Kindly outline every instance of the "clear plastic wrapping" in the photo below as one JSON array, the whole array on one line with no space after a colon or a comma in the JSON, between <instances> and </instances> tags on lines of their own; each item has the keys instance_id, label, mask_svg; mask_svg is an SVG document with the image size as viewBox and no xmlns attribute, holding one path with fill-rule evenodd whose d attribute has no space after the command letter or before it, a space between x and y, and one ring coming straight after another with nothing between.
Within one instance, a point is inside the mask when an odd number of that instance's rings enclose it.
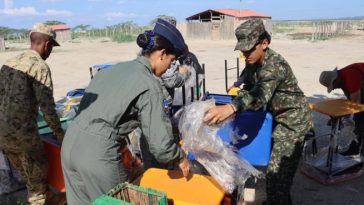
<instances>
[{"instance_id":1,"label":"clear plastic wrapping","mask_svg":"<svg viewBox=\"0 0 364 205\"><path fill-rule=\"evenodd\" d=\"M248 162L237 155L230 146L223 142L217 134L218 130L222 127L222 124L211 126L206 125L203 121L204 116L206 111L215 105L214 100L208 100L206 101L197 101L185 107L183 112L179 120L179 128L183 141L182 148L193 153L196 160L204 166L209 173L223 188L227 192L232 193L237 186L242 187L244 186L245 182L250 176L259 177L263 177L263 174L252 166Z\"/></svg>"},{"instance_id":2,"label":"clear plastic wrapping","mask_svg":"<svg viewBox=\"0 0 364 205\"><path fill-rule=\"evenodd\" d=\"M362 162L361 156L347 156L339 154L349 149L351 141L357 141L357 137L354 131L355 127L355 123L352 119L348 118L341 119L342 120L340 129L336 131L335 137L330 134L322 135L306 140L304 148L304 161L305 163L322 171L328 173L329 166L328 165L328 160L329 146L334 140L336 145L334 149L338 151L333 152L332 163L331 174L337 174L349 168Z\"/></svg>"}]
</instances>

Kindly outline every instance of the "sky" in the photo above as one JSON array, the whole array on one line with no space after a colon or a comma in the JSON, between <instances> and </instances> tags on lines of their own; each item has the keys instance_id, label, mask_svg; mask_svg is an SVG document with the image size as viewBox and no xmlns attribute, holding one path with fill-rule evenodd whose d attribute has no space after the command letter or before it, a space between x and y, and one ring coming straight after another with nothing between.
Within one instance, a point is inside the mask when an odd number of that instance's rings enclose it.
<instances>
[{"instance_id":1,"label":"sky","mask_svg":"<svg viewBox=\"0 0 364 205\"><path fill-rule=\"evenodd\" d=\"M251 9L272 16L272 20L296 20L319 19L328 19L346 17L364 16L364 0L257 0L0 0L0 26L4 26L14 28L30 28L35 22L43 22L49 20L55 20L64 22L73 27L82 24L90 25L95 28L99 28L127 21L132 21L140 25L146 25L158 15L170 15L176 17L178 21L183 21L188 17L200 12L210 9L219 9L223 8L240 9Z\"/></svg>"}]
</instances>

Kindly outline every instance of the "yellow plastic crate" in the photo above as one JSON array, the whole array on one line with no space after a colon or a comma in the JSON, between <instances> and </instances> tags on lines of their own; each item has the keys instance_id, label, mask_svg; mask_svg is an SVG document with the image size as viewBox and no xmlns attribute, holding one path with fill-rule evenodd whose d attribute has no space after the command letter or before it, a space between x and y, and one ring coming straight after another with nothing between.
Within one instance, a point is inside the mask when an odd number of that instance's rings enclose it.
<instances>
[{"instance_id":1,"label":"yellow plastic crate","mask_svg":"<svg viewBox=\"0 0 364 205\"><path fill-rule=\"evenodd\" d=\"M136 179L133 183L134 184L153 189L159 190L166 193L168 200L172 200L174 205L220 205L223 199L225 194L223 190L212 177L203 175L195 174L191 174L187 179L183 177L182 173L179 171L159 169L155 168L151 168L146 171L143 175Z\"/></svg>"}]
</instances>

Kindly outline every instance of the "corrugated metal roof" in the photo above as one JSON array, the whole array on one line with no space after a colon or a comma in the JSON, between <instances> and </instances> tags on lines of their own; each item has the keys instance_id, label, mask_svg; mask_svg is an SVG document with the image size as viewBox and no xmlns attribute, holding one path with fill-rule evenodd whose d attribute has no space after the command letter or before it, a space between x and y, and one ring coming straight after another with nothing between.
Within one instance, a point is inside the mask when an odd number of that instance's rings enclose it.
<instances>
[{"instance_id":1,"label":"corrugated metal roof","mask_svg":"<svg viewBox=\"0 0 364 205\"><path fill-rule=\"evenodd\" d=\"M211 12L215 12L230 16L236 17L239 18L256 17L271 18L271 16L269 16L263 13L257 12L253 10L246 10L228 9L211 9L204 11L186 18L186 20L191 20L205 13Z\"/></svg>"},{"instance_id":2,"label":"corrugated metal roof","mask_svg":"<svg viewBox=\"0 0 364 205\"><path fill-rule=\"evenodd\" d=\"M223 14L232 16L237 17L260 17L271 18L271 17L265 14L258 12L257 12L253 10L245 10L227 9L218 9L214 10L216 11Z\"/></svg>"},{"instance_id":3,"label":"corrugated metal roof","mask_svg":"<svg viewBox=\"0 0 364 205\"><path fill-rule=\"evenodd\" d=\"M71 28L64 24L59 24L57 25L51 25L51 27L54 31L63 30L68 30Z\"/></svg>"}]
</instances>

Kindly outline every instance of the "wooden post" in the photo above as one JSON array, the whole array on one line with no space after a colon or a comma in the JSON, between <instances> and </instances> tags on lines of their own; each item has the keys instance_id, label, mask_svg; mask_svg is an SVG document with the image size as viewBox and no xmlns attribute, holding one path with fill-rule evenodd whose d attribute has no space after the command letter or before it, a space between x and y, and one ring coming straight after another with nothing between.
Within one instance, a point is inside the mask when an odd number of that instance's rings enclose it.
<instances>
[{"instance_id":1,"label":"wooden post","mask_svg":"<svg viewBox=\"0 0 364 205\"><path fill-rule=\"evenodd\" d=\"M203 83L203 97L205 97L206 89L206 85L205 87L206 83L205 85L206 74L205 69L205 64L202 64L203 74L204 72Z\"/></svg>"},{"instance_id":2,"label":"wooden post","mask_svg":"<svg viewBox=\"0 0 364 205\"><path fill-rule=\"evenodd\" d=\"M5 42L4 38L0 37L0 52L3 51L5 51Z\"/></svg>"},{"instance_id":3,"label":"wooden post","mask_svg":"<svg viewBox=\"0 0 364 205\"><path fill-rule=\"evenodd\" d=\"M228 88L228 76L227 69L228 71L227 64L227 60L225 60L225 82L226 92Z\"/></svg>"}]
</instances>

